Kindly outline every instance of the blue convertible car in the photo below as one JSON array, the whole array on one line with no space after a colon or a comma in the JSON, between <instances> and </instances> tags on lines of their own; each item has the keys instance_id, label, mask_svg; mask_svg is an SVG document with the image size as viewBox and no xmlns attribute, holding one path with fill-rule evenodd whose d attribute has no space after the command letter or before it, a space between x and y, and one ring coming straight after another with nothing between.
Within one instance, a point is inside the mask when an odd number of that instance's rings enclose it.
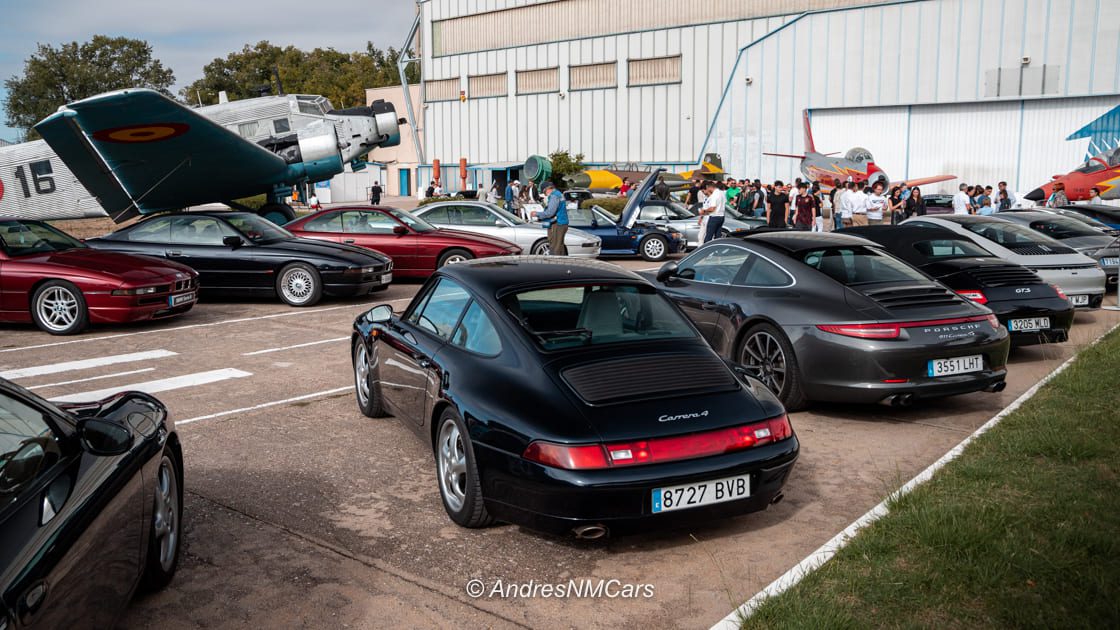
<instances>
[{"instance_id":1,"label":"blue convertible car","mask_svg":"<svg viewBox=\"0 0 1120 630\"><path fill-rule=\"evenodd\" d=\"M639 221L639 212L642 205L649 196L657 176L665 170L659 169L653 172L638 186L633 190L619 220L597 205L587 208L569 208L570 227L599 236L602 242L601 256L630 256L639 255L647 261L662 261L671 254L684 251L687 244L683 234L671 227L663 227L651 222Z\"/></svg>"}]
</instances>

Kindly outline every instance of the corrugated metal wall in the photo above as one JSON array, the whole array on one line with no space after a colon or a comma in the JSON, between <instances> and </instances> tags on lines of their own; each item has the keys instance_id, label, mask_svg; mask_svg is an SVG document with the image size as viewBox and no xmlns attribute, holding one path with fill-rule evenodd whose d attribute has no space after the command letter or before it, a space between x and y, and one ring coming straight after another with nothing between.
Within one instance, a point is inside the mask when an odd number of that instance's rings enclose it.
<instances>
[{"instance_id":1,"label":"corrugated metal wall","mask_svg":"<svg viewBox=\"0 0 1120 630\"><path fill-rule=\"evenodd\" d=\"M557 92L560 90L559 68L549 68L539 70L517 71L516 76L516 89L518 95L539 94Z\"/></svg>"},{"instance_id":2,"label":"corrugated metal wall","mask_svg":"<svg viewBox=\"0 0 1120 630\"><path fill-rule=\"evenodd\" d=\"M574 90L599 89L612 88L617 87L617 62L571 66L569 70L569 89Z\"/></svg>"},{"instance_id":3,"label":"corrugated metal wall","mask_svg":"<svg viewBox=\"0 0 1120 630\"><path fill-rule=\"evenodd\" d=\"M504 73L499 73L495 74L477 75L468 77L468 88L467 93L469 98L480 98L505 96L509 93L508 86L508 76Z\"/></svg>"},{"instance_id":4,"label":"corrugated metal wall","mask_svg":"<svg viewBox=\"0 0 1120 630\"><path fill-rule=\"evenodd\" d=\"M633 59L628 61L629 87L646 86L680 83L681 79L681 55L648 59Z\"/></svg>"},{"instance_id":5,"label":"corrugated metal wall","mask_svg":"<svg viewBox=\"0 0 1120 630\"><path fill-rule=\"evenodd\" d=\"M451 101L459 99L461 88L461 80L457 77L452 79L446 79L430 81L425 82L425 94L427 101L431 102L444 101Z\"/></svg>"}]
</instances>

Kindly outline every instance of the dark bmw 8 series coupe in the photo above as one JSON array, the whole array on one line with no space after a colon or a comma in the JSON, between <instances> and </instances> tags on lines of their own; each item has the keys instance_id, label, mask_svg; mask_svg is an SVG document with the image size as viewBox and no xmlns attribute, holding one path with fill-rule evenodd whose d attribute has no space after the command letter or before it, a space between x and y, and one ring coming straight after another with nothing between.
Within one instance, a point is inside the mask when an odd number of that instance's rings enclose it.
<instances>
[{"instance_id":1,"label":"dark bmw 8 series coupe","mask_svg":"<svg viewBox=\"0 0 1120 630\"><path fill-rule=\"evenodd\" d=\"M792 410L813 401L908 405L919 399L981 391L1001 391L1005 384L1009 334L990 310L959 295L865 239L840 234L795 232L773 232L710 241L683 260L665 263L656 273L646 273L692 320L720 355L739 365L767 385Z\"/></svg>"},{"instance_id":2,"label":"dark bmw 8 series coupe","mask_svg":"<svg viewBox=\"0 0 1120 630\"><path fill-rule=\"evenodd\" d=\"M590 538L642 528L700 522L764 509L782 497L782 488L800 449L783 407L766 388L722 360L674 305L638 275L598 261L540 257L504 257L470 261L442 268L433 275L402 314L394 314L388 305L375 307L355 320L352 351L358 406L371 418L391 413L433 450L443 505L452 520L463 527L478 527L500 520L555 533Z\"/></svg>"}]
</instances>

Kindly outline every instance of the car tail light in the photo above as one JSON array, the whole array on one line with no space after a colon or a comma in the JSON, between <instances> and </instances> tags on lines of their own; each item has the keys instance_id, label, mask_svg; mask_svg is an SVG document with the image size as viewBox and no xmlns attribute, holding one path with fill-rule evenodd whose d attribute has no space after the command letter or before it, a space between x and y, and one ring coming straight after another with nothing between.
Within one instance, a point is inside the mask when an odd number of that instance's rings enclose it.
<instances>
[{"instance_id":1,"label":"car tail light","mask_svg":"<svg viewBox=\"0 0 1120 630\"><path fill-rule=\"evenodd\" d=\"M959 291L956 291L957 294L981 305L988 303L988 299L982 291L978 290L963 290Z\"/></svg>"},{"instance_id":2,"label":"car tail light","mask_svg":"<svg viewBox=\"0 0 1120 630\"><path fill-rule=\"evenodd\" d=\"M994 314L976 316L931 320L889 323L855 324L841 324L819 325L815 326L820 330L831 333L845 336L868 339L894 339L899 337L902 329L929 326L940 326L971 322L987 321L995 327L999 327L999 322Z\"/></svg>"},{"instance_id":3,"label":"car tail light","mask_svg":"<svg viewBox=\"0 0 1120 630\"><path fill-rule=\"evenodd\" d=\"M583 445L571 446L538 441L531 443L522 454L526 459L550 466L574 470L603 468L667 462L723 454L781 441L792 436L792 430L787 416L783 414L765 421L734 427L686 435L601 445Z\"/></svg>"},{"instance_id":4,"label":"car tail light","mask_svg":"<svg viewBox=\"0 0 1120 630\"><path fill-rule=\"evenodd\" d=\"M1068 300L1068 297L1060 287L1052 284L1052 287L1060 298Z\"/></svg>"}]
</instances>

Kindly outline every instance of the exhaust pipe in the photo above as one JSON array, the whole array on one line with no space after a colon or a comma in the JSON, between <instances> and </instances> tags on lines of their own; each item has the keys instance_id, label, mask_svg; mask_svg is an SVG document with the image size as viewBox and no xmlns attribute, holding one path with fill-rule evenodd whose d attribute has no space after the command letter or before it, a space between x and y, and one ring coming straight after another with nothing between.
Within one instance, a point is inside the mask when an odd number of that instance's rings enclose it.
<instances>
[{"instance_id":1,"label":"exhaust pipe","mask_svg":"<svg viewBox=\"0 0 1120 630\"><path fill-rule=\"evenodd\" d=\"M770 505L775 505L781 502L784 498L784 493L780 492L774 496L770 501Z\"/></svg>"},{"instance_id":2,"label":"exhaust pipe","mask_svg":"<svg viewBox=\"0 0 1120 630\"><path fill-rule=\"evenodd\" d=\"M893 394L886 397L879 401L880 404L892 407L908 407L912 405L914 401L914 394L910 393L903 393L901 394Z\"/></svg>"},{"instance_id":3,"label":"exhaust pipe","mask_svg":"<svg viewBox=\"0 0 1120 630\"><path fill-rule=\"evenodd\" d=\"M996 393L1001 392L1006 388L1006 381L1001 381L988 386L985 391L992 393Z\"/></svg>"},{"instance_id":4,"label":"exhaust pipe","mask_svg":"<svg viewBox=\"0 0 1120 630\"><path fill-rule=\"evenodd\" d=\"M605 537L609 532L608 528L600 524L587 525L576 527L572 531L576 538L584 540L595 540Z\"/></svg>"}]
</instances>

